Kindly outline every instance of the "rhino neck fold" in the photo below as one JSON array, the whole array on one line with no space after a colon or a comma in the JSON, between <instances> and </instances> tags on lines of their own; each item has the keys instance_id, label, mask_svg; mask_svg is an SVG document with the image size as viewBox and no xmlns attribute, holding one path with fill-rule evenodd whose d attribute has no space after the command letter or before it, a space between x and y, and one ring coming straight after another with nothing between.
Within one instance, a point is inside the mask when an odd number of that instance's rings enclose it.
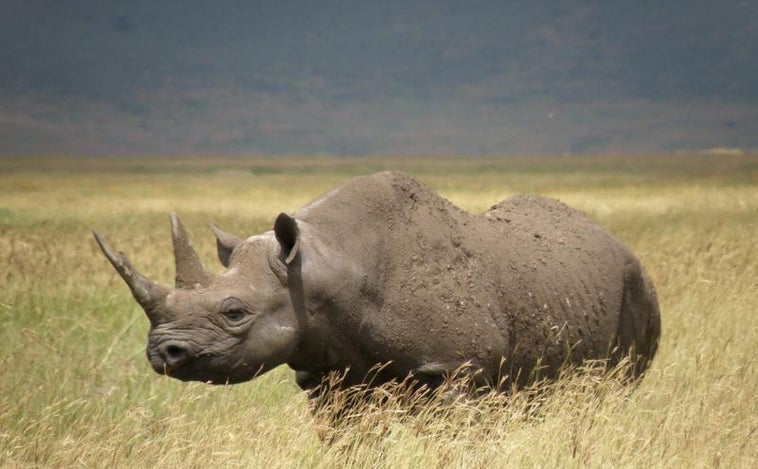
<instances>
[{"instance_id":1,"label":"rhino neck fold","mask_svg":"<svg viewBox=\"0 0 758 469\"><path fill-rule=\"evenodd\" d=\"M354 335L345 334L347 324L357 325L361 322L355 313L371 309L366 307L367 298L362 297L364 278L361 267L356 263L356 256L344 250L346 244L329 230L298 218L301 248L294 262L285 267L279 259L271 259L277 263L277 268L286 269L285 284L289 294L291 303L298 321L300 340L297 348L286 364L298 371L320 372L350 368L356 374L365 373L365 358Z\"/></svg>"},{"instance_id":2,"label":"rhino neck fold","mask_svg":"<svg viewBox=\"0 0 758 469\"><path fill-rule=\"evenodd\" d=\"M291 303L297 319L300 336L302 337L307 334L308 326L305 295L301 269L301 264L299 259L287 266L287 287Z\"/></svg>"}]
</instances>

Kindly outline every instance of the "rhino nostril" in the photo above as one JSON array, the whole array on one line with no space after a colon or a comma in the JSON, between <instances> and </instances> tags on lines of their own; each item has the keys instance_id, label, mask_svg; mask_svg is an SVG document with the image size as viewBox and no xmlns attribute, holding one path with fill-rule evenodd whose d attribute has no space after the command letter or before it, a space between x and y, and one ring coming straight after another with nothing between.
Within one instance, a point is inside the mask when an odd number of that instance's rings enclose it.
<instances>
[{"instance_id":1,"label":"rhino nostril","mask_svg":"<svg viewBox=\"0 0 758 469\"><path fill-rule=\"evenodd\" d=\"M174 359L180 359L185 356L185 350L177 346L170 346L166 348L167 355L168 357Z\"/></svg>"},{"instance_id":2,"label":"rhino nostril","mask_svg":"<svg viewBox=\"0 0 758 469\"><path fill-rule=\"evenodd\" d=\"M169 344L159 349L159 353L165 364L171 367L175 367L189 360L190 354L186 348L180 345L174 344Z\"/></svg>"}]
</instances>

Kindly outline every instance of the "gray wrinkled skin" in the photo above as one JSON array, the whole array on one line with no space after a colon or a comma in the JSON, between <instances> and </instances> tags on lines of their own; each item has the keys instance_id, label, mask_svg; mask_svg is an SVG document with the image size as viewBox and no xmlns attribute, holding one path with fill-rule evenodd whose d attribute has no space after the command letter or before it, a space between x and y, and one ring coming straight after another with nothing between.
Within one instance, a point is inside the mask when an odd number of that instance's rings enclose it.
<instances>
[{"instance_id":1,"label":"gray wrinkled skin","mask_svg":"<svg viewBox=\"0 0 758 469\"><path fill-rule=\"evenodd\" d=\"M272 231L243 240L216 229L219 258L229 269L218 277L204 271L177 218L172 216L178 288L170 289L157 285L134 270L123 255L115 253L95 234L104 252L124 278L151 321L147 353L154 370L179 379L223 383L241 383L284 363L297 371L296 380L303 389L313 388L331 370L347 370L344 385L359 383L376 364L387 364L372 382L412 377L433 387L447 374L467 363L481 385L497 385L499 381L520 384L536 377L553 377L563 364L610 357L612 363L631 353L635 375L643 372L655 353L660 332L660 315L654 287L637 259L623 244L578 212L554 200L525 196L511 197L477 217L460 210L411 177L400 173L386 172L351 180L289 216L280 214Z\"/></svg>"}]
</instances>

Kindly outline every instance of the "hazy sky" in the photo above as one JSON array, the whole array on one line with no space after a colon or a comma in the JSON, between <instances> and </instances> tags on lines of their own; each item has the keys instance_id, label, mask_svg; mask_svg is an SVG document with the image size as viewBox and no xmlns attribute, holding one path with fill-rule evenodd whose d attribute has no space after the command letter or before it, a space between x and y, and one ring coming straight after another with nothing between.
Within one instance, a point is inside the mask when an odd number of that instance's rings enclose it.
<instances>
[{"instance_id":1,"label":"hazy sky","mask_svg":"<svg viewBox=\"0 0 758 469\"><path fill-rule=\"evenodd\" d=\"M758 149L758 1L650 0L406 1L133 1L125 2L4 0L0 29L0 156L40 154L139 155L254 154L395 154L452 155L677 151L719 147Z\"/></svg>"}]
</instances>

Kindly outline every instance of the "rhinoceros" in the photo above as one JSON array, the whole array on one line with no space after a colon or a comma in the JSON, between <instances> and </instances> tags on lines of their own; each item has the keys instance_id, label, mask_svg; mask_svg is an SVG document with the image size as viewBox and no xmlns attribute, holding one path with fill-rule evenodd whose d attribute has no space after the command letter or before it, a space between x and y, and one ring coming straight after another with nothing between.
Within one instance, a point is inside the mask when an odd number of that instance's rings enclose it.
<instances>
[{"instance_id":1,"label":"rhinoceros","mask_svg":"<svg viewBox=\"0 0 758 469\"><path fill-rule=\"evenodd\" d=\"M157 284L135 270L123 253L116 254L96 231L94 235L105 256L124 280L150 321L147 355L154 371L176 378L220 384L245 382L285 363L296 372L296 383L303 389L311 390L331 371L343 372L343 385L361 384L372 369L372 384L409 379L434 388L461 366L475 371L477 385L522 384L536 377L554 378L563 365L598 359L614 363L630 355L634 376L642 374L655 354L660 333L660 313L654 286L637 258L617 239L577 211L558 201L535 196L514 196L475 216L458 208L415 179L400 172L383 172L350 180L290 215L283 213L276 218L271 231L243 239L214 228L219 260L227 270L216 276L205 270L176 214L170 214L176 273L174 289Z\"/></svg>"}]
</instances>

